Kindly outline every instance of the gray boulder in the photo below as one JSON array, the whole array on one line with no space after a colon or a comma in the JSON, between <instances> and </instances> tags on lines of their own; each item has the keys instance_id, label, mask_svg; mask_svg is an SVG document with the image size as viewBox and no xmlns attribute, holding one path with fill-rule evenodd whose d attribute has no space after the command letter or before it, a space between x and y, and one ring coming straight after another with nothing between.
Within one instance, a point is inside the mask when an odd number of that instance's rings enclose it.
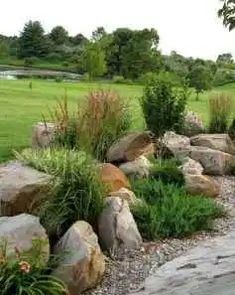
<instances>
[{"instance_id":1,"label":"gray boulder","mask_svg":"<svg viewBox=\"0 0 235 295\"><path fill-rule=\"evenodd\" d=\"M165 133L163 138L162 140L162 144L165 145L168 150L177 158L181 160L186 157L187 157L190 151L191 146L190 144L190 140L188 137L181 135L177 134L174 132L173 132L170 131Z\"/></svg>"},{"instance_id":2,"label":"gray boulder","mask_svg":"<svg viewBox=\"0 0 235 295\"><path fill-rule=\"evenodd\" d=\"M110 197L106 199L106 205L99 219L98 225L99 231L99 236L101 243L104 248L110 252L114 252L120 248L118 247L131 248L135 249L140 247L142 240L136 224L132 215L129 208L127 201L121 199L117 197Z\"/></svg>"},{"instance_id":3,"label":"gray boulder","mask_svg":"<svg viewBox=\"0 0 235 295\"><path fill-rule=\"evenodd\" d=\"M202 146L221 151L225 153L231 154L235 155L235 146L232 141L228 134L201 134L196 136L195 136L190 139L191 145L198 146Z\"/></svg>"},{"instance_id":4,"label":"gray boulder","mask_svg":"<svg viewBox=\"0 0 235 295\"><path fill-rule=\"evenodd\" d=\"M32 213L35 208L39 205L41 199L45 194L48 191L51 178L49 175L40 172L34 169L24 165L18 161L16 162L10 162L6 164L0 166L0 217L5 215L9 216L16 215L22 213Z\"/></svg>"},{"instance_id":5,"label":"gray boulder","mask_svg":"<svg viewBox=\"0 0 235 295\"><path fill-rule=\"evenodd\" d=\"M203 132L205 129L205 127L202 120L201 119L197 114L191 111L188 111L185 115L182 134L190 137L198 134Z\"/></svg>"},{"instance_id":6,"label":"gray boulder","mask_svg":"<svg viewBox=\"0 0 235 295\"><path fill-rule=\"evenodd\" d=\"M150 173L151 166L152 166L149 160L144 156L140 156L140 157L136 159L133 161L124 163L119 166L119 170L120 169L124 172L126 176L135 178L139 178L139 179L148 177Z\"/></svg>"},{"instance_id":7,"label":"gray boulder","mask_svg":"<svg viewBox=\"0 0 235 295\"><path fill-rule=\"evenodd\" d=\"M14 260L18 257L16 251L22 254L26 252L30 255L30 252L33 248L34 243L38 242L42 245L42 249L41 255L37 260L46 264L49 258L50 252L49 245L49 241L45 229L41 225L38 217L26 214L22 214L12 217L0 217L0 243L6 244L6 255L10 260ZM1 252L0 255L1 258Z\"/></svg>"},{"instance_id":8,"label":"gray boulder","mask_svg":"<svg viewBox=\"0 0 235 295\"><path fill-rule=\"evenodd\" d=\"M117 197L123 200L126 200L130 206L133 205L139 204L137 203L141 201L135 196L134 192L133 192L128 189L123 187L124 188L119 189L118 191L112 192L107 196L110 197Z\"/></svg>"},{"instance_id":9,"label":"gray boulder","mask_svg":"<svg viewBox=\"0 0 235 295\"><path fill-rule=\"evenodd\" d=\"M105 264L104 257L101 251L98 243L98 239L91 226L86 221L78 221L69 229L61 239L56 246L55 251L56 255L61 255L62 258L57 269L54 270L53 275L60 279L67 285L70 295L76 295L88 289L95 287L101 280L105 270Z\"/></svg>"},{"instance_id":10,"label":"gray boulder","mask_svg":"<svg viewBox=\"0 0 235 295\"><path fill-rule=\"evenodd\" d=\"M32 141L32 147L35 148L46 148L50 146L53 142L55 133L55 124L53 123L41 122L39 122L33 126Z\"/></svg>"}]
</instances>

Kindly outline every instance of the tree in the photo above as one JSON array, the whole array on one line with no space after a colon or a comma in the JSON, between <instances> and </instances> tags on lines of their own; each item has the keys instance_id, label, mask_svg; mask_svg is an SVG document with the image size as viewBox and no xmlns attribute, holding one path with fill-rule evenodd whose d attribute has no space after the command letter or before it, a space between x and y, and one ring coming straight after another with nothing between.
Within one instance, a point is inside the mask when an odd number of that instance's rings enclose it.
<instances>
[{"instance_id":1,"label":"tree","mask_svg":"<svg viewBox=\"0 0 235 295\"><path fill-rule=\"evenodd\" d=\"M19 44L19 57L23 58L35 56L36 57L42 57L49 53L49 49L50 47L48 38L44 35L44 30L41 24L37 21L33 22L34 21L29 21L29 22L25 24L24 28L20 35Z\"/></svg>"},{"instance_id":2,"label":"tree","mask_svg":"<svg viewBox=\"0 0 235 295\"><path fill-rule=\"evenodd\" d=\"M234 29L235 27L235 1L233 0L220 0L223 1L223 5L221 9L218 12L219 18L220 16L223 20L223 24L227 27L228 27L230 31Z\"/></svg>"},{"instance_id":3,"label":"tree","mask_svg":"<svg viewBox=\"0 0 235 295\"><path fill-rule=\"evenodd\" d=\"M233 63L233 57L231 53L223 53L225 54L220 54L217 58L216 63L219 63L217 64L224 66L222 65L231 64Z\"/></svg>"},{"instance_id":4,"label":"tree","mask_svg":"<svg viewBox=\"0 0 235 295\"><path fill-rule=\"evenodd\" d=\"M60 45L65 44L67 42L68 38L68 32L61 26L58 26L54 27L51 31L50 35L50 39L55 43L53 44Z\"/></svg>"},{"instance_id":5,"label":"tree","mask_svg":"<svg viewBox=\"0 0 235 295\"><path fill-rule=\"evenodd\" d=\"M99 27L94 31L92 33L92 39L95 41L100 41L103 37L107 35L106 31L105 31L104 27Z\"/></svg>"},{"instance_id":6,"label":"tree","mask_svg":"<svg viewBox=\"0 0 235 295\"><path fill-rule=\"evenodd\" d=\"M210 89L212 85L212 76L210 71L207 67L200 65L193 67L188 76L189 82L191 87L194 87L196 91L196 100L199 100L199 94L206 90Z\"/></svg>"},{"instance_id":7,"label":"tree","mask_svg":"<svg viewBox=\"0 0 235 295\"><path fill-rule=\"evenodd\" d=\"M6 41L0 41L0 58L5 58L9 57L10 52L9 45Z\"/></svg>"},{"instance_id":8,"label":"tree","mask_svg":"<svg viewBox=\"0 0 235 295\"><path fill-rule=\"evenodd\" d=\"M99 42L89 42L85 47L83 52L81 56L81 61L84 71L88 73L90 79L104 75L107 69L106 66L105 58L105 54L100 45Z\"/></svg>"},{"instance_id":9,"label":"tree","mask_svg":"<svg viewBox=\"0 0 235 295\"><path fill-rule=\"evenodd\" d=\"M77 34L77 35L73 37L69 37L70 42L74 45L77 46L81 46L88 42L88 39L82 34L81 33Z\"/></svg>"}]
</instances>

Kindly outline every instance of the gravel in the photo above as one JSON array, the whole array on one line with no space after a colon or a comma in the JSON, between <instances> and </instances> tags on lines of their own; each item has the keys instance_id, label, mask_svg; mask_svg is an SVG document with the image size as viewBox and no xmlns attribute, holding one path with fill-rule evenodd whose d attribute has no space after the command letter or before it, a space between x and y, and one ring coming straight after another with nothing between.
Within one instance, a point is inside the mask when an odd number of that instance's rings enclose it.
<instances>
[{"instance_id":1,"label":"gravel","mask_svg":"<svg viewBox=\"0 0 235 295\"><path fill-rule=\"evenodd\" d=\"M104 279L98 287L85 293L87 295L126 295L130 292L141 290L143 288L144 280L150 275L156 272L157 268L167 262L184 253L189 249L197 245L204 240L220 235L225 235L229 230L235 217L235 177L215 177L214 179L220 183L221 187L221 194L218 199L218 202L223 204L229 213L228 217L221 219L215 220L215 230L212 232L202 232L190 238L184 239L168 239L156 242L152 242L144 243L142 248L139 250L131 250L121 249L111 258L106 258L106 271Z\"/></svg>"}]
</instances>

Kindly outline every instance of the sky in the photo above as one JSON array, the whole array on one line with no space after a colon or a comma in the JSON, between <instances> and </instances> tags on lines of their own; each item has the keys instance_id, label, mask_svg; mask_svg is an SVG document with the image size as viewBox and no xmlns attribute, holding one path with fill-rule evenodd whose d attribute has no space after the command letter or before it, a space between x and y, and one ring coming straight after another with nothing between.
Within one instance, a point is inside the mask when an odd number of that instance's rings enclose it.
<instances>
[{"instance_id":1,"label":"sky","mask_svg":"<svg viewBox=\"0 0 235 295\"><path fill-rule=\"evenodd\" d=\"M92 31L99 26L104 26L107 31L111 32L119 27L128 27L133 29L152 28L156 28L160 36L160 42L159 47L164 54L167 54L174 50L185 56L199 57L209 59L215 59L220 53L231 52L235 57L235 32L230 32L222 26L222 22L217 16L217 11L221 4L220 0L110 0L2 0L0 12L0 34L11 35L18 35L26 21L31 20L40 20L48 33L55 25L61 25L65 27L72 36L82 32L85 36L90 36Z\"/></svg>"}]
</instances>

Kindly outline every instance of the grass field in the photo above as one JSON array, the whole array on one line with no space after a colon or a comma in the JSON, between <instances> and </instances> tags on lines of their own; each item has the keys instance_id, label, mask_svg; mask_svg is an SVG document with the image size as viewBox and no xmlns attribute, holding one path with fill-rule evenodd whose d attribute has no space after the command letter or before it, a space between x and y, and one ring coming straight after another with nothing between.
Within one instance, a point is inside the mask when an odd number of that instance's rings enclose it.
<instances>
[{"instance_id":1,"label":"grass field","mask_svg":"<svg viewBox=\"0 0 235 295\"><path fill-rule=\"evenodd\" d=\"M135 85L118 85L103 83L59 83L41 80L33 80L32 84L33 86L32 91L29 87L29 80L16 80L12 81L0 80L0 163L10 158L13 149L19 150L30 145L32 126L35 122L41 121L44 114L47 119L50 118L48 110L56 104L56 100L62 97L66 92L70 103L71 109L75 111L77 103L82 101L88 91L97 88L108 88L116 89L123 96L130 101L132 109L133 121L133 129L140 129L144 128L144 123L138 99L142 94L142 87ZM234 95L235 102L235 84L231 84L224 87L216 88L211 92L202 94L199 101L195 101L195 96L191 95L188 104L188 109L193 110L199 113L206 123L208 120L208 98L213 92L226 91Z\"/></svg>"}]
</instances>

